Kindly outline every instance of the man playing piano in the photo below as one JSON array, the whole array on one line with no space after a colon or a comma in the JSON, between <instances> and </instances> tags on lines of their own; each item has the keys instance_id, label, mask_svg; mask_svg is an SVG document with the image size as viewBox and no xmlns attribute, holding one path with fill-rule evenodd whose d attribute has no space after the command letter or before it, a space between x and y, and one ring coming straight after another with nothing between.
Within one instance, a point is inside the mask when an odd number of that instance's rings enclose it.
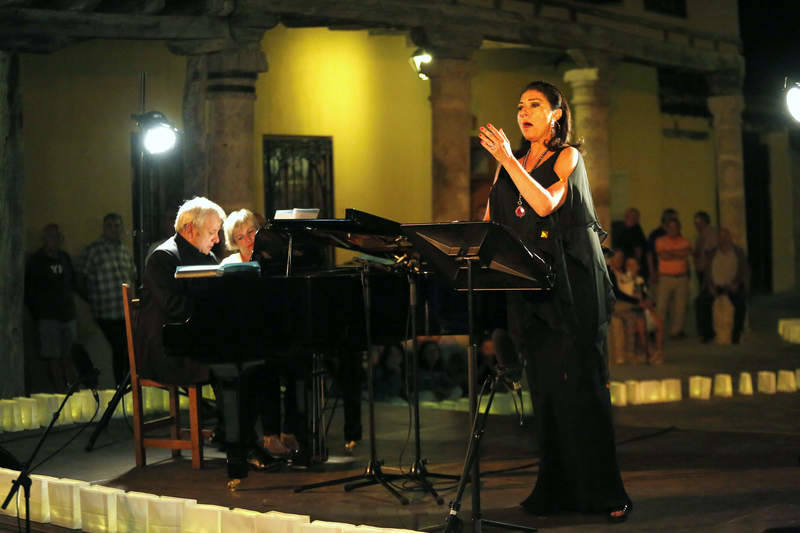
<instances>
[{"instance_id":1,"label":"man playing piano","mask_svg":"<svg viewBox=\"0 0 800 533\"><path fill-rule=\"evenodd\" d=\"M204 197L196 197L187 201L179 208L174 225L176 234L157 247L147 259L143 279L140 310L136 327L136 350L140 375L166 383L186 384L219 381L218 371L212 372L207 365L186 357L166 356L163 345L162 326L168 322L183 322L191 315L192 299L184 280L174 278L177 266L198 265L213 265L219 263L211 249L219 240L219 232L226 213L221 207ZM229 477L245 477L247 469L245 459L258 468L263 468L270 460L259 446L242 445L241 434L247 431L227 432L228 440L234 443L227 448ZM242 388L238 397L247 398L252 397L245 389L252 388L246 372L237 378ZM253 420L235 420L226 420L226 425L233 428L252 428ZM228 412L239 418L240 405L228 406ZM242 415L252 415L253 409L241 409ZM218 401L223 397L218 393Z\"/></svg>"}]
</instances>

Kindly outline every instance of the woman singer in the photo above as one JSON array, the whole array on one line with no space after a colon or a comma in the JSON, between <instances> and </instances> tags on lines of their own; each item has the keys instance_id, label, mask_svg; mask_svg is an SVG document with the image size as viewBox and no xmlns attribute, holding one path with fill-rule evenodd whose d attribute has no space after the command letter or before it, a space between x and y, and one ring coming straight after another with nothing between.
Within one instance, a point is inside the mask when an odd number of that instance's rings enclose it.
<instances>
[{"instance_id":1,"label":"woman singer","mask_svg":"<svg viewBox=\"0 0 800 533\"><path fill-rule=\"evenodd\" d=\"M523 136L523 147L516 156L504 131L488 124L480 129L481 145L499 162L484 218L509 227L526 246L549 255L555 275L554 289L547 294L510 293L508 300L508 328L518 350L527 360L527 371L536 413L535 427L541 461L535 487L521 505L526 511L538 515L572 511L604 513L611 522L625 521L633 506L626 494L617 464L608 381L606 333L614 298L600 243L605 234L597 221L583 160L577 144L570 144L571 124L569 106L558 88L544 81L535 81L523 88L518 105L517 121Z\"/></svg>"}]
</instances>

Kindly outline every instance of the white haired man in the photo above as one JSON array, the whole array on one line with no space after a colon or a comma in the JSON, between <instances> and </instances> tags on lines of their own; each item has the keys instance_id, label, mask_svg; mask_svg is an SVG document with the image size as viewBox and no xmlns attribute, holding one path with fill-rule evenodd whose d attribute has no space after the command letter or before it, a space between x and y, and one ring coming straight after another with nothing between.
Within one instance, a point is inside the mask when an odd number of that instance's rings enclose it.
<instances>
[{"instance_id":1,"label":"white haired man","mask_svg":"<svg viewBox=\"0 0 800 533\"><path fill-rule=\"evenodd\" d=\"M205 198L197 197L184 203L178 211L175 222L175 234L156 248L147 259L143 279L140 310L137 326L136 350L140 375L167 383L194 383L209 381L209 370L207 366L187 358L165 356L162 339L162 327L164 323L185 320L189 315L191 302L186 285L174 276L177 267L189 265L213 265L219 263L211 249L219 240L219 233L225 214L221 207Z\"/></svg>"},{"instance_id":2,"label":"white haired man","mask_svg":"<svg viewBox=\"0 0 800 533\"><path fill-rule=\"evenodd\" d=\"M178 210L175 222L176 234L157 247L147 259L143 280L140 311L137 326L136 350L142 376L166 383L186 384L213 381L216 385L226 381L234 384L217 394L218 400L231 393L223 406L227 437L228 469L230 477L245 477L249 462L255 469L264 469L271 460L259 446L243 442L241 431L247 427L248 434L253 425L252 420L240 421L240 412L249 413L254 410L240 404L240 398L247 403L261 400L250 391L258 385L254 381L254 373L246 371L240 375L238 370L222 365L209 366L187 357L167 356L164 351L162 329L166 322L182 322L190 316L192 299L189 288L185 281L174 277L177 266L218 264L217 258L211 250L219 240L219 233L226 214L222 208L206 198L197 197L184 203Z\"/></svg>"}]
</instances>

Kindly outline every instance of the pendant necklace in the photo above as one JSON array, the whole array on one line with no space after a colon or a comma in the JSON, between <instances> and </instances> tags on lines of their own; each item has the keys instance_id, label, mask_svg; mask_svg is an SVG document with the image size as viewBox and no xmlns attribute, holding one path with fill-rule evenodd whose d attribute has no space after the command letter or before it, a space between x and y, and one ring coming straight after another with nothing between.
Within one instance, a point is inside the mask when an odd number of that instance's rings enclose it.
<instances>
[{"instance_id":1,"label":"pendant necklace","mask_svg":"<svg viewBox=\"0 0 800 533\"><path fill-rule=\"evenodd\" d=\"M526 211L522 204L522 197L520 192L519 194L517 206L514 212L517 217L521 218L525 216ZM530 172L531 174L538 167L549 150L546 147ZM523 168L527 168L527 161L531 152L530 148L528 152L527 152L523 161Z\"/></svg>"}]
</instances>

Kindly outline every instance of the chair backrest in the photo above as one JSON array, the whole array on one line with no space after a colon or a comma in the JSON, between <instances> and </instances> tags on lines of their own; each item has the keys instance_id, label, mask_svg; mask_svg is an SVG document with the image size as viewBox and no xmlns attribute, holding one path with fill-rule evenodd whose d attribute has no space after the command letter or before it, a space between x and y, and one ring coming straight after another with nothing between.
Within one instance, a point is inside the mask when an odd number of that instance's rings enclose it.
<instances>
[{"instance_id":1,"label":"chair backrest","mask_svg":"<svg viewBox=\"0 0 800 533\"><path fill-rule=\"evenodd\" d=\"M137 321L135 320L139 305L139 299L131 299L129 295L130 286L126 283L122 283L122 294L127 343L131 378L132 382L138 379L138 373L136 364L135 351L134 347L135 345L133 331L133 324Z\"/></svg>"}]
</instances>

